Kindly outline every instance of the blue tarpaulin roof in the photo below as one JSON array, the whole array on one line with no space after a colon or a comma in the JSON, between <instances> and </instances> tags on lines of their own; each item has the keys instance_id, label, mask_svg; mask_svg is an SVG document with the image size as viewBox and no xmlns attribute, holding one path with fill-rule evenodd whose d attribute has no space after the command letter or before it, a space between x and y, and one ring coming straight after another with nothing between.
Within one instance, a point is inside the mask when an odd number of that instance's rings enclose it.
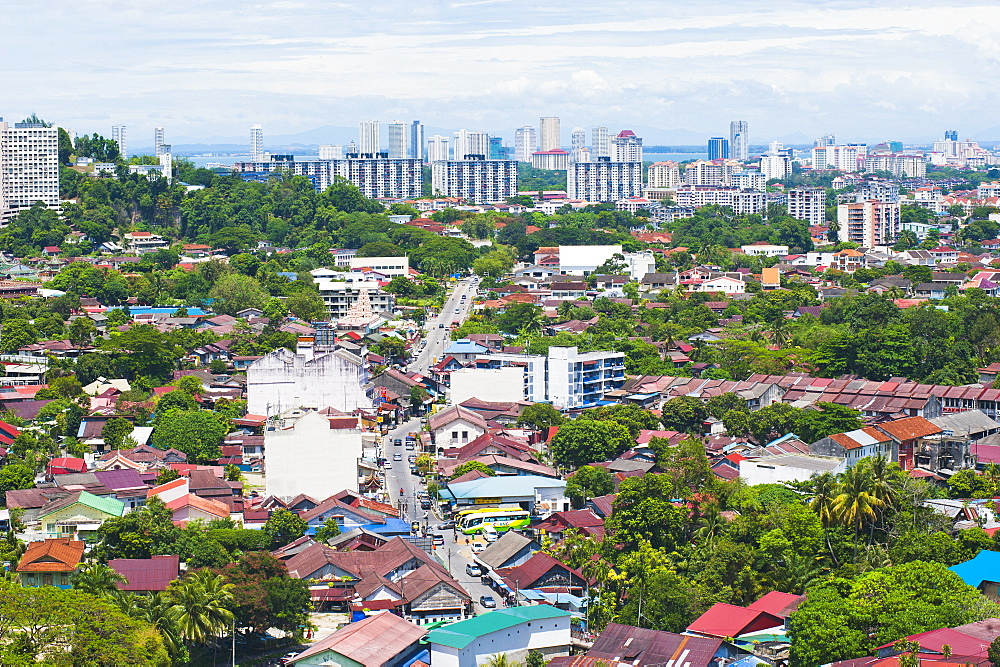
<instances>
[{"instance_id":1,"label":"blue tarpaulin roof","mask_svg":"<svg viewBox=\"0 0 1000 667\"><path fill-rule=\"evenodd\" d=\"M947 568L960 576L966 584L978 588L984 581L997 582L1000 578L1000 552L983 550L971 560Z\"/></svg>"}]
</instances>

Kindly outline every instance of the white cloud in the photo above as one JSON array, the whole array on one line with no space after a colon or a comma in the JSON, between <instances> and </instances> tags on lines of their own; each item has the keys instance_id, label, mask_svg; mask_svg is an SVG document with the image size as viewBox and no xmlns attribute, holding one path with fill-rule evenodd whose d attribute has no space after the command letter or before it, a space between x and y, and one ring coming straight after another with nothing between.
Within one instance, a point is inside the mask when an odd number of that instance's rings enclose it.
<instances>
[{"instance_id":1,"label":"white cloud","mask_svg":"<svg viewBox=\"0 0 1000 667\"><path fill-rule=\"evenodd\" d=\"M593 0L460 0L417 4L400 0L321 2L173 2L169 8L114 0L54 1L18 17L21 29L7 32L0 46L5 106L0 112L11 117L34 111L83 131L107 131L111 122L127 122L139 136L160 121L175 135L243 135L232 128L261 121L271 134L302 131L322 125L354 126L359 117L418 117L438 127L470 126L493 131L533 122L539 114L559 114L567 127L599 123L687 129L717 135L735 117L750 119L755 141L796 132L817 133L832 130L843 136L935 137L946 123L969 133L992 124L992 91L1000 70L1000 7L978 1L935 4L929 0L854 2L770 2L707 0L696 5L667 6L660 0L635 0L623 11L619 5Z\"/></svg>"}]
</instances>

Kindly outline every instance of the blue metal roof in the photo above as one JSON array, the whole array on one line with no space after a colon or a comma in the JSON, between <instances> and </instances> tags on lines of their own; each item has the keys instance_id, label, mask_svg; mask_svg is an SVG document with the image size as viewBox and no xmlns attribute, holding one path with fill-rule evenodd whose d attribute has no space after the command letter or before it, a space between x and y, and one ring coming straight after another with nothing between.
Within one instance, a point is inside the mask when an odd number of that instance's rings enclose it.
<instances>
[{"instance_id":1,"label":"blue metal roof","mask_svg":"<svg viewBox=\"0 0 1000 667\"><path fill-rule=\"evenodd\" d=\"M997 582L1000 578L1000 552L991 551L983 549L971 560L947 568L957 574L966 584L978 588L984 581Z\"/></svg>"},{"instance_id":2,"label":"blue metal roof","mask_svg":"<svg viewBox=\"0 0 1000 667\"><path fill-rule=\"evenodd\" d=\"M536 488L565 488L565 481L546 477L531 475L500 475L451 484L447 486L448 491L455 499L520 497L525 496L534 497Z\"/></svg>"},{"instance_id":3,"label":"blue metal roof","mask_svg":"<svg viewBox=\"0 0 1000 667\"><path fill-rule=\"evenodd\" d=\"M445 350L443 354L447 355L464 354L478 354L488 352L488 348L476 342L466 339L461 339L453 342L451 346Z\"/></svg>"}]
</instances>

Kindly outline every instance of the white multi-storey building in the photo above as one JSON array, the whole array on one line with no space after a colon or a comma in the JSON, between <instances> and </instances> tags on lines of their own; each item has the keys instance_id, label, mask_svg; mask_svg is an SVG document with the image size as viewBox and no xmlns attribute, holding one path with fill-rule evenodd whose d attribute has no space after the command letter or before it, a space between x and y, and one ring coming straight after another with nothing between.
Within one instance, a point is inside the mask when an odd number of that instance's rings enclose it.
<instances>
[{"instance_id":1,"label":"white multi-storey building","mask_svg":"<svg viewBox=\"0 0 1000 667\"><path fill-rule=\"evenodd\" d=\"M373 154L381 152L381 145L380 122L377 120L370 120L359 122L359 152L362 154Z\"/></svg>"},{"instance_id":2,"label":"white multi-storey building","mask_svg":"<svg viewBox=\"0 0 1000 667\"><path fill-rule=\"evenodd\" d=\"M118 146L120 156L124 159L128 158L127 150L126 129L126 125L114 125L111 129L112 140L116 142Z\"/></svg>"},{"instance_id":3,"label":"white multi-storey building","mask_svg":"<svg viewBox=\"0 0 1000 667\"><path fill-rule=\"evenodd\" d=\"M890 172L894 176L900 178L922 178L926 176L926 158L920 153L874 153L868 155L865 161L865 170L869 172L880 171Z\"/></svg>"},{"instance_id":4,"label":"white multi-storey building","mask_svg":"<svg viewBox=\"0 0 1000 667\"><path fill-rule=\"evenodd\" d=\"M162 175L166 178L168 182L172 182L173 170L172 145L162 144L158 146L159 152L158 154L160 166L162 170Z\"/></svg>"},{"instance_id":5,"label":"white multi-storey building","mask_svg":"<svg viewBox=\"0 0 1000 667\"><path fill-rule=\"evenodd\" d=\"M387 143L387 150L389 158L405 158L410 157L409 139L410 129L407 124L397 120L390 123L387 127L388 132Z\"/></svg>"},{"instance_id":6,"label":"white multi-storey building","mask_svg":"<svg viewBox=\"0 0 1000 667\"><path fill-rule=\"evenodd\" d=\"M347 159L330 161L332 176L341 176L355 184L367 198L416 198L422 196L422 164L420 160L411 158L389 158L382 156L369 158L348 156Z\"/></svg>"},{"instance_id":7,"label":"white multi-storey building","mask_svg":"<svg viewBox=\"0 0 1000 667\"><path fill-rule=\"evenodd\" d=\"M59 206L58 128L32 123L15 123L12 128L0 118L0 220L6 220L39 201L52 210Z\"/></svg>"},{"instance_id":8,"label":"white multi-storey building","mask_svg":"<svg viewBox=\"0 0 1000 667\"><path fill-rule=\"evenodd\" d=\"M359 299L362 291L366 292L374 313L391 312L395 309L395 297L390 293L383 291L377 281L344 281L332 280L329 276L334 275L333 271L325 274L322 270L314 270L314 281L332 319L337 320L346 316L351 308Z\"/></svg>"},{"instance_id":9,"label":"white multi-storey building","mask_svg":"<svg viewBox=\"0 0 1000 667\"><path fill-rule=\"evenodd\" d=\"M834 169L847 173L855 173L864 167L864 162L867 155L867 144L847 144L845 145L825 145L817 146L812 149L812 165L814 170Z\"/></svg>"},{"instance_id":10,"label":"white multi-storey building","mask_svg":"<svg viewBox=\"0 0 1000 667\"><path fill-rule=\"evenodd\" d=\"M766 177L759 170L746 170L735 173L730 176L730 185L743 190L753 190L764 191L766 188Z\"/></svg>"},{"instance_id":11,"label":"white multi-storey building","mask_svg":"<svg viewBox=\"0 0 1000 667\"><path fill-rule=\"evenodd\" d=\"M453 133L453 160L466 160L466 156L473 155L484 156L489 156L489 136L486 132L468 131L463 129Z\"/></svg>"},{"instance_id":12,"label":"white multi-storey building","mask_svg":"<svg viewBox=\"0 0 1000 667\"><path fill-rule=\"evenodd\" d=\"M780 142L774 142L770 143L768 153L760 157L759 170L764 175L766 180L778 179L782 179L789 175L792 171L791 162L791 149L785 149Z\"/></svg>"},{"instance_id":13,"label":"white multi-storey building","mask_svg":"<svg viewBox=\"0 0 1000 667\"><path fill-rule=\"evenodd\" d=\"M680 175L678 163L673 161L656 162L650 166L647 173L647 184L649 188L665 188L669 189L676 188L680 183Z\"/></svg>"},{"instance_id":14,"label":"white multi-storey building","mask_svg":"<svg viewBox=\"0 0 1000 667\"><path fill-rule=\"evenodd\" d=\"M362 157L357 154L348 154L346 159L297 161L290 155L273 155L269 161L251 162L237 162L233 168L238 173L259 175L262 179L267 175L285 170L293 174L309 177L318 191L324 190L332 184L335 177L340 176L354 183L367 198L416 198L422 194L422 166L420 160L409 158L387 158L384 153L373 157Z\"/></svg>"},{"instance_id":15,"label":"white multi-storey building","mask_svg":"<svg viewBox=\"0 0 1000 667\"><path fill-rule=\"evenodd\" d=\"M328 160L343 159L344 154L342 145L319 145L319 160Z\"/></svg>"},{"instance_id":16,"label":"white multi-storey building","mask_svg":"<svg viewBox=\"0 0 1000 667\"><path fill-rule=\"evenodd\" d=\"M567 182L568 198L594 202L611 202L640 196L642 189L642 163L638 161L626 162L615 162L603 157L594 162L579 162L569 165L567 172Z\"/></svg>"},{"instance_id":17,"label":"white multi-storey building","mask_svg":"<svg viewBox=\"0 0 1000 667\"><path fill-rule=\"evenodd\" d=\"M576 126L571 132L571 146L573 151L584 148L586 145L586 133L584 129Z\"/></svg>"},{"instance_id":18,"label":"white multi-storey building","mask_svg":"<svg viewBox=\"0 0 1000 667\"><path fill-rule=\"evenodd\" d=\"M611 162L642 162L642 139L630 130L622 130L611 142Z\"/></svg>"},{"instance_id":19,"label":"white multi-storey building","mask_svg":"<svg viewBox=\"0 0 1000 667\"><path fill-rule=\"evenodd\" d=\"M734 187L680 185L677 190L675 199L678 206L696 208L709 205L729 206L735 213L743 214L759 213L766 210L767 200L767 194L759 191L741 190Z\"/></svg>"},{"instance_id":20,"label":"white multi-storey building","mask_svg":"<svg viewBox=\"0 0 1000 667\"><path fill-rule=\"evenodd\" d=\"M684 183L690 185L725 186L731 185L731 176L743 170L743 166L738 161L726 159L717 159L712 161L698 160L687 165L683 175Z\"/></svg>"},{"instance_id":21,"label":"white multi-storey building","mask_svg":"<svg viewBox=\"0 0 1000 667\"><path fill-rule=\"evenodd\" d=\"M894 242L900 230L900 204L895 202L866 201L838 205L838 219L840 239L871 248L878 245L889 245Z\"/></svg>"},{"instance_id":22,"label":"white multi-storey building","mask_svg":"<svg viewBox=\"0 0 1000 667\"><path fill-rule=\"evenodd\" d=\"M801 187L788 190L788 214L794 218L808 221L810 225L824 225L826 218L826 193L824 188L818 188Z\"/></svg>"},{"instance_id":23,"label":"white multi-storey building","mask_svg":"<svg viewBox=\"0 0 1000 667\"><path fill-rule=\"evenodd\" d=\"M490 160L478 159L440 161L432 163L432 185L435 195L461 198L472 204L501 202L517 194L517 162L513 160Z\"/></svg>"},{"instance_id":24,"label":"white multi-storey building","mask_svg":"<svg viewBox=\"0 0 1000 667\"><path fill-rule=\"evenodd\" d=\"M428 139L427 154L428 162L432 163L435 162L449 159L449 139L440 135L433 135Z\"/></svg>"},{"instance_id":25,"label":"white multi-storey building","mask_svg":"<svg viewBox=\"0 0 1000 667\"><path fill-rule=\"evenodd\" d=\"M515 138L514 157L517 162L530 162L532 154L538 150L537 136L535 128L530 126L523 126L515 130Z\"/></svg>"},{"instance_id":26,"label":"white multi-storey building","mask_svg":"<svg viewBox=\"0 0 1000 667\"><path fill-rule=\"evenodd\" d=\"M263 139L263 133L262 126L258 124L253 124L250 130L250 162L260 162L264 160Z\"/></svg>"},{"instance_id":27,"label":"white multi-storey building","mask_svg":"<svg viewBox=\"0 0 1000 667\"><path fill-rule=\"evenodd\" d=\"M611 157L611 152L610 137L607 126L594 126L591 130L592 144L593 154L594 158L603 157Z\"/></svg>"},{"instance_id":28,"label":"white multi-storey building","mask_svg":"<svg viewBox=\"0 0 1000 667\"><path fill-rule=\"evenodd\" d=\"M540 117L539 134L539 151L549 151L561 148L561 138L560 121L559 117Z\"/></svg>"},{"instance_id":29,"label":"white multi-storey building","mask_svg":"<svg viewBox=\"0 0 1000 667\"><path fill-rule=\"evenodd\" d=\"M749 159L749 125L747 121L736 120L730 122L730 157L735 160L740 161L745 161Z\"/></svg>"},{"instance_id":30,"label":"white multi-storey building","mask_svg":"<svg viewBox=\"0 0 1000 667\"><path fill-rule=\"evenodd\" d=\"M156 127L154 130L154 155L158 157L163 154L163 148L165 141L164 127Z\"/></svg>"}]
</instances>

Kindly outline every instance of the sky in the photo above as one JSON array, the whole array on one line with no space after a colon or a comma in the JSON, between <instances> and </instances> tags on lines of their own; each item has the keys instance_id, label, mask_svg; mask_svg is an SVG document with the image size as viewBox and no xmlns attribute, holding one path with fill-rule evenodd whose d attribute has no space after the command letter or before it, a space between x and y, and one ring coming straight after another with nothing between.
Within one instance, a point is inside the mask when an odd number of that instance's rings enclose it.
<instances>
[{"instance_id":1,"label":"sky","mask_svg":"<svg viewBox=\"0 0 1000 667\"><path fill-rule=\"evenodd\" d=\"M168 142L247 137L251 123L263 124L266 137L307 131L322 126L355 126L360 119L421 120L434 127L502 132L538 123L538 116L560 116L564 145L573 126L650 127L646 142L681 138L684 130L703 136L728 135L729 120L748 119L753 143L796 137L804 141L832 132L842 141L896 139L911 142L934 140L946 129L958 129L961 138L1000 139L996 82L1000 80L1000 4L955 0L946 5L931 0L795 2L784 0L619 0L386 0L236 1L141 3L112 0L49 0L12 16L0 42L0 116L17 121L33 112L66 128L109 135L111 124L127 124L130 146L151 144L153 126L165 126Z\"/></svg>"}]
</instances>

